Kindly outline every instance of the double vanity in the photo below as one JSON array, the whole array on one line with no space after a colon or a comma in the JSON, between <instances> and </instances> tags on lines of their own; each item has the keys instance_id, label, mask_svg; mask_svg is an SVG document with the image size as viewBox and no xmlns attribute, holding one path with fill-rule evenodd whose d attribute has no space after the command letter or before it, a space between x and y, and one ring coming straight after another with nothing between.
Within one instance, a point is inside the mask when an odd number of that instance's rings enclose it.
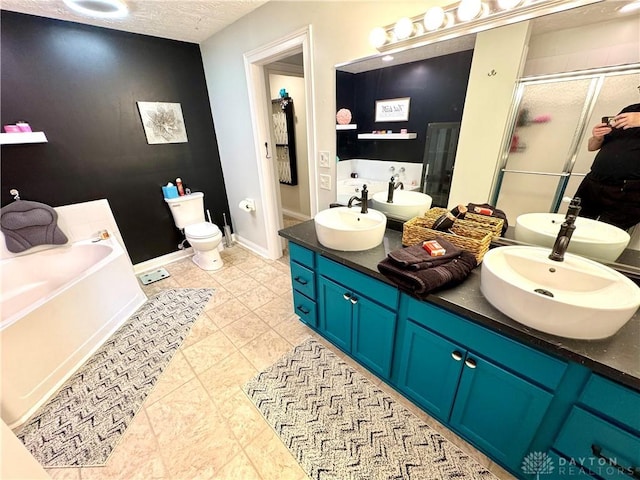
<instances>
[{"instance_id":1,"label":"double vanity","mask_svg":"<svg viewBox=\"0 0 640 480\"><path fill-rule=\"evenodd\" d=\"M313 220L279 231L289 242L295 314L306 324L517 477L534 478L543 472L548 480L575 475L591 478L619 479L640 477L640 313L636 313L613 337L593 341L569 339L535 330L513 320L490 304L481 291L481 267L476 268L462 284L431 294L424 301L401 291L377 270L377 264L391 251L402 247L402 232L385 228L381 243L364 251L344 251L328 248L319 241L315 224ZM543 471L523 467L524 461L542 453L555 468Z\"/></svg>"}]
</instances>

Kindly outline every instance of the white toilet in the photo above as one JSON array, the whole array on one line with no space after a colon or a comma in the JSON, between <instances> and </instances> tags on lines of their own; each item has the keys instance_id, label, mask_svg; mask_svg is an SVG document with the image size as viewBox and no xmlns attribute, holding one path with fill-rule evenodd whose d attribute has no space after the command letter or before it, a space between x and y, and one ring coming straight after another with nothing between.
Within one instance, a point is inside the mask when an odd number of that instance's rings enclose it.
<instances>
[{"instance_id":1,"label":"white toilet","mask_svg":"<svg viewBox=\"0 0 640 480\"><path fill-rule=\"evenodd\" d=\"M192 258L194 263L204 270L214 271L222 268L223 263L218 250L222 237L221 231L215 224L205 221L204 211L203 192L192 192L191 194L165 200L169 205L176 226L180 229L184 229L184 233L187 240L196 252Z\"/></svg>"}]
</instances>

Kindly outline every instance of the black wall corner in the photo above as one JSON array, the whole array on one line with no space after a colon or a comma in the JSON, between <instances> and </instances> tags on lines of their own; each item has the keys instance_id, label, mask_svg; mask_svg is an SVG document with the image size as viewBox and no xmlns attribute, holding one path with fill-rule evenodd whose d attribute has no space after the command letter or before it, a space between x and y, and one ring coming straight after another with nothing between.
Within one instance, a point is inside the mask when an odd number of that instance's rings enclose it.
<instances>
[{"instance_id":1,"label":"black wall corner","mask_svg":"<svg viewBox=\"0 0 640 480\"><path fill-rule=\"evenodd\" d=\"M18 188L22 198L59 206L106 198L109 202L134 264L176 251L183 236L177 229L162 194L161 186L180 177L189 189L205 193L205 208L209 209L214 223L222 227L224 211L230 215L199 45L21 14L2 10L0 14L1 59L1 125L21 120L28 121L34 131L44 131L49 141L45 144L3 145L0 199L3 205L13 200L9 193L10 188ZM181 103L188 143L148 145L136 101Z\"/></svg>"}]
</instances>

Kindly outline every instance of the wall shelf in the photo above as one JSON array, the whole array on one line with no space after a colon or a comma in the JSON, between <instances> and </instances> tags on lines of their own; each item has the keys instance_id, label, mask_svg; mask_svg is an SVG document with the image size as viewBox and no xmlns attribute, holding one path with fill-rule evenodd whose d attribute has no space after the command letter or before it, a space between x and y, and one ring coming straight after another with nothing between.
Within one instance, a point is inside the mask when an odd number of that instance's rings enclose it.
<instances>
[{"instance_id":1,"label":"wall shelf","mask_svg":"<svg viewBox=\"0 0 640 480\"><path fill-rule=\"evenodd\" d=\"M363 140L408 140L417 138L417 133L390 133L392 134L386 133L388 134L358 134L358 139Z\"/></svg>"},{"instance_id":2,"label":"wall shelf","mask_svg":"<svg viewBox=\"0 0 640 480\"><path fill-rule=\"evenodd\" d=\"M0 145L18 144L39 143L47 143L48 141L44 132L22 132L18 133L0 133Z\"/></svg>"},{"instance_id":3,"label":"wall shelf","mask_svg":"<svg viewBox=\"0 0 640 480\"><path fill-rule=\"evenodd\" d=\"M344 125L336 124L336 130L353 130L357 129L357 124L348 124Z\"/></svg>"}]
</instances>

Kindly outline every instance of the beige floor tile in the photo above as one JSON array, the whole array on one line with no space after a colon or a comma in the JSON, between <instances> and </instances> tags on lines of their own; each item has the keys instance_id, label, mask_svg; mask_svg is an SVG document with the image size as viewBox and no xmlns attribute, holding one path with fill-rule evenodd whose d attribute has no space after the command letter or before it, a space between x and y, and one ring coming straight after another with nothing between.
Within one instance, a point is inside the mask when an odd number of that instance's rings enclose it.
<instances>
[{"instance_id":1,"label":"beige floor tile","mask_svg":"<svg viewBox=\"0 0 640 480\"><path fill-rule=\"evenodd\" d=\"M313 330L307 326L296 316L293 315L272 327L280 335L293 346L300 344L313 335Z\"/></svg>"},{"instance_id":2,"label":"beige floor tile","mask_svg":"<svg viewBox=\"0 0 640 480\"><path fill-rule=\"evenodd\" d=\"M80 468L53 468L44 470L53 480L80 480Z\"/></svg>"},{"instance_id":3,"label":"beige floor tile","mask_svg":"<svg viewBox=\"0 0 640 480\"><path fill-rule=\"evenodd\" d=\"M215 322L207 312L202 312L191 328L188 335L185 339L182 345L183 349L194 344L220 329Z\"/></svg>"},{"instance_id":4,"label":"beige floor tile","mask_svg":"<svg viewBox=\"0 0 640 480\"><path fill-rule=\"evenodd\" d=\"M238 267L238 268L246 273L250 273L265 267L267 264L265 260L256 256L250 256L234 264Z\"/></svg>"},{"instance_id":5,"label":"beige floor tile","mask_svg":"<svg viewBox=\"0 0 640 480\"><path fill-rule=\"evenodd\" d=\"M152 283L148 285L141 285L143 291L148 298L152 297L164 290L169 289L174 289L181 288L175 278L171 277Z\"/></svg>"},{"instance_id":6,"label":"beige floor tile","mask_svg":"<svg viewBox=\"0 0 640 480\"><path fill-rule=\"evenodd\" d=\"M234 295L237 297L243 294L253 290L262 285L250 275L244 274L244 275L226 284L225 287L227 289Z\"/></svg>"},{"instance_id":7,"label":"beige floor tile","mask_svg":"<svg viewBox=\"0 0 640 480\"><path fill-rule=\"evenodd\" d=\"M217 308L229 301L234 299L234 295L223 287L216 287L214 292L211 298L205 307L204 310L208 312Z\"/></svg>"},{"instance_id":8,"label":"beige floor tile","mask_svg":"<svg viewBox=\"0 0 640 480\"><path fill-rule=\"evenodd\" d=\"M267 428L261 433L249 444L245 448L245 452L263 480L296 480L306 477L305 473L295 460L288 450L272 430L271 428Z\"/></svg>"},{"instance_id":9,"label":"beige floor tile","mask_svg":"<svg viewBox=\"0 0 640 480\"><path fill-rule=\"evenodd\" d=\"M227 400L219 404L219 408L221 412L225 417L236 438L241 445L245 447L266 429L270 428L260 413L239 386Z\"/></svg>"},{"instance_id":10,"label":"beige floor tile","mask_svg":"<svg viewBox=\"0 0 640 480\"><path fill-rule=\"evenodd\" d=\"M251 310L238 300L233 298L223 304L209 310L206 313L215 323L219 328L223 328L233 322L252 312Z\"/></svg>"},{"instance_id":11,"label":"beige floor tile","mask_svg":"<svg viewBox=\"0 0 640 480\"><path fill-rule=\"evenodd\" d=\"M210 368L220 361L236 351L236 347L233 344L220 330L213 333L204 339L186 348L182 351L188 362L196 373L202 372Z\"/></svg>"},{"instance_id":12,"label":"beige floor tile","mask_svg":"<svg viewBox=\"0 0 640 480\"><path fill-rule=\"evenodd\" d=\"M214 475L213 480L262 480L260 476L251 463L246 455L242 451L218 472Z\"/></svg>"},{"instance_id":13,"label":"beige floor tile","mask_svg":"<svg viewBox=\"0 0 640 480\"><path fill-rule=\"evenodd\" d=\"M271 365L277 360L292 349L291 344L286 341L273 330L270 330L253 340L241 348L241 352L252 364L258 371L262 371Z\"/></svg>"},{"instance_id":14,"label":"beige floor tile","mask_svg":"<svg viewBox=\"0 0 640 480\"><path fill-rule=\"evenodd\" d=\"M265 286L278 295L282 295L292 290L292 286L290 276L283 274L275 276L269 282L264 284Z\"/></svg>"},{"instance_id":15,"label":"beige floor tile","mask_svg":"<svg viewBox=\"0 0 640 480\"><path fill-rule=\"evenodd\" d=\"M256 314L272 327L285 320L295 316L293 312L293 302L290 296L280 296L275 298L267 303L255 309L254 312Z\"/></svg>"},{"instance_id":16,"label":"beige floor tile","mask_svg":"<svg viewBox=\"0 0 640 480\"><path fill-rule=\"evenodd\" d=\"M220 285L213 277L205 273L204 275L195 275L187 277L188 278L177 280L181 288L208 288L217 289Z\"/></svg>"},{"instance_id":17,"label":"beige floor tile","mask_svg":"<svg viewBox=\"0 0 640 480\"><path fill-rule=\"evenodd\" d=\"M211 398L217 406L221 409L228 403L228 399L236 395L243 385L258 373L257 369L239 352L235 352L219 362L213 367L200 373L198 377Z\"/></svg>"},{"instance_id":18,"label":"beige floor tile","mask_svg":"<svg viewBox=\"0 0 640 480\"><path fill-rule=\"evenodd\" d=\"M81 476L82 480L117 479L127 480L134 479L159 479L164 478L166 474L158 445L154 438L145 409L141 409L133 420L127 429L121 441L115 448L104 467L89 467L81 469Z\"/></svg>"},{"instance_id":19,"label":"beige floor tile","mask_svg":"<svg viewBox=\"0 0 640 480\"><path fill-rule=\"evenodd\" d=\"M278 297L278 295L273 292L263 285L260 285L255 288L245 293L235 296L248 308L253 310L265 304Z\"/></svg>"},{"instance_id":20,"label":"beige floor tile","mask_svg":"<svg viewBox=\"0 0 640 480\"><path fill-rule=\"evenodd\" d=\"M275 277L283 275L283 273L272 265L275 265L273 264L265 264L265 266L259 269L252 272L250 276L260 283L266 284L272 281Z\"/></svg>"},{"instance_id":21,"label":"beige floor tile","mask_svg":"<svg viewBox=\"0 0 640 480\"><path fill-rule=\"evenodd\" d=\"M262 319L253 313L244 316L224 327L222 330L229 340L230 340L238 349L257 337L267 332L271 328Z\"/></svg>"},{"instance_id":22,"label":"beige floor tile","mask_svg":"<svg viewBox=\"0 0 640 480\"><path fill-rule=\"evenodd\" d=\"M224 286L231 282L247 275L247 274L235 266L231 265L225 265L221 270L214 272L209 272L215 279L220 284Z\"/></svg>"},{"instance_id":23,"label":"beige floor tile","mask_svg":"<svg viewBox=\"0 0 640 480\"><path fill-rule=\"evenodd\" d=\"M195 377L195 374L191 367L184 356L181 350L178 350L173 357L163 373L161 375L153 389L145 401L145 405L149 406Z\"/></svg>"}]
</instances>

